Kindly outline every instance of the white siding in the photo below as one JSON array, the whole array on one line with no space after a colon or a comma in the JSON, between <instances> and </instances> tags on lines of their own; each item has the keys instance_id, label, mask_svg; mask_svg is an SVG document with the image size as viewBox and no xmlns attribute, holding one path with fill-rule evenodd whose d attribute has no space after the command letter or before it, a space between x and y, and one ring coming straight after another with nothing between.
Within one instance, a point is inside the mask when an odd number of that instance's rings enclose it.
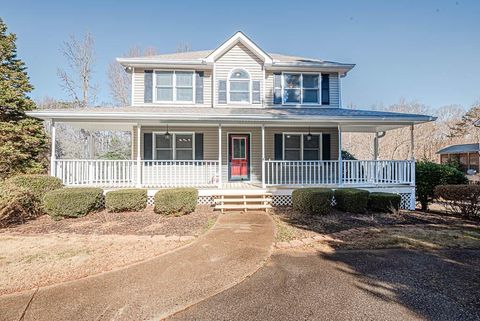
<instances>
[{"instance_id":1,"label":"white siding","mask_svg":"<svg viewBox=\"0 0 480 321\"><path fill-rule=\"evenodd\" d=\"M223 80L228 81L228 78L231 71L236 68L242 68L249 72L252 81L254 80L261 81L261 98L263 94L263 61L241 43L237 43L237 44L215 61L215 102L215 106L222 107L229 106L226 104L218 104L218 94L217 89L219 80ZM243 107L248 106L257 107L262 106L259 104L235 104L236 107Z\"/></svg>"}]
</instances>

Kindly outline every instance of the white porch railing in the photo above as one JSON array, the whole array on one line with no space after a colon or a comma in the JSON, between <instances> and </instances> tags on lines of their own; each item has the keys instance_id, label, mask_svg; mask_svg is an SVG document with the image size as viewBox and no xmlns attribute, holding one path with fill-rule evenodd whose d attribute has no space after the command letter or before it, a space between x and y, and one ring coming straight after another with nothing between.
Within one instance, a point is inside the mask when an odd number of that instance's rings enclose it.
<instances>
[{"instance_id":1,"label":"white porch railing","mask_svg":"<svg viewBox=\"0 0 480 321\"><path fill-rule=\"evenodd\" d=\"M130 187L135 186L136 161L132 160L55 160L55 176L61 179L63 183L68 186L101 186L124 187Z\"/></svg>"},{"instance_id":2,"label":"white porch railing","mask_svg":"<svg viewBox=\"0 0 480 321\"><path fill-rule=\"evenodd\" d=\"M65 185L72 186L132 187L139 186L150 188L190 186L195 187L204 187L217 186L219 182L219 162L210 160L170 161L102 160L55 160L54 175L60 178ZM345 160L341 162L337 161L296 161L268 160L264 162L265 170L265 186L294 185L301 186L308 185L366 186L377 185L415 185L415 164L414 160L395 161ZM137 171L139 163L141 168Z\"/></svg>"},{"instance_id":3,"label":"white porch railing","mask_svg":"<svg viewBox=\"0 0 480 321\"><path fill-rule=\"evenodd\" d=\"M341 178L340 175L340 162L336 160L334 161L299 161L265 160L265 185L269 186L282 185L392 185L402 184L409 185L413 185L415 181L414 175L415 171L415 162L412 160L396 161L344 160L341 163Z\"/></svg>"},{"instance_id":4,"label":"white porch railing","mask_svg":"<svg viewBox=\"0 0 480 321\"><path fill-rule=\"evenodd\" d=\"M209 186L217 184L218 178L218 161L140 161L139 163L135 160L55 160L55 176L61 179L64 184L70 186L95 186L118 187L131 187L138 186L155 188L156 187L199 186ZM140 171L137 171L138 165L140 163ZM137 176L140 172L140 178Z\"/></svg>"},{"instance_id":5,"label":"white porch railing","mask_svg":"<svg viewBox=\"0 0 480 321\"><path fill-rule=\"evenodd\" d=\"M168 187L185 186L189 187L200 186L212 186L218 184L218 161L202 160L194 160L190 161L142 161L142 186L149 187Z\"/></svg>"}]
</instances>

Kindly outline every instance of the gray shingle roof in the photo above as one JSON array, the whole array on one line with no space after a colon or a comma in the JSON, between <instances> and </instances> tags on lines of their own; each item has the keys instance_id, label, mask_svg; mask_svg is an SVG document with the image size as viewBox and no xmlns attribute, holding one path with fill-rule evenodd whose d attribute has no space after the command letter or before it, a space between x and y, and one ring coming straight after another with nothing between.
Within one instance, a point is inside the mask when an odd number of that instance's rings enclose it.
<instances>
[{"instance_id":1,"label":"gray shingle roof","mask_svg":"<svg viewBox=\"0 0 480 321\"><path fill-rule=\"evenodd\" d=\"M128 57L128 59L133 59L149 61L151 60L174 61L182 61L201 60L206 58L213 50L203 50L199 51L194 51L175 53L162 54L156 55L137 57ZM273 58L274 62L293 63L303 63L338 64L334 62L326 61L321 59L304 57L274 53L267 53Z\"/></svg>"},{"instance_id":2,"label":"gray shingle roof","mask_svg":"<svg viewBox=\"0 0 480 321\"><path fill-rule=\"evenodd\" d=\"M137 113L148 114L152 116L173 115L178 115L180 118L188 116L195 117L220 117L251 118L286 120L290 119L295 120L318 120L335 118L336 119L382 120L424 122L434 120L435 117L425 115L391 112L368 110L337 108L326 108L322 107L316 108L243 108L239 107L233 108L189 107L185 106L140 106L130 106L113 108L109 107L93 107L80 109L38 110L29 113L36 117L39 114L50 112L68 113L73 115L89 113L93 114L100 113L131 113L132 115Z\"/></svg>"},{"instance_id":3,"label":"gray shingle roof","mask_svg":"<svg viewBox=\"0 0 480 321\"><path fill-rule=\"evenodd\" d=\"M479 152L480 150L479 145L478 143L474 143L472 144L461 144L448 146L437 151L437 154L455 154L462 153Z\"/></svg>"}]
</instances>

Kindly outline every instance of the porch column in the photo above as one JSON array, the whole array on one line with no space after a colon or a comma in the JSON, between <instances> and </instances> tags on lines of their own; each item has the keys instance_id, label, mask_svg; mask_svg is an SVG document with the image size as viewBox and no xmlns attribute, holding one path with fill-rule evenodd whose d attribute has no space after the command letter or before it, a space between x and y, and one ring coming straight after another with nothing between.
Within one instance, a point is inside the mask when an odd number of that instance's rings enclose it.
<instances>
[{"instance_id":1,"label":"porch column","mask_svg":"<svg viewBox=\"0 0 480 321\"><path fill-rule=\"evenodd\" d=\"M338 125L338 163L339 167L338 172L339 177L338 178L338 182L340 186L343 186L343 170L342 153L342 130L340 125Z\"/></svg>"},{"instance_id":2,"label":"porch column","mask_svg":"<svg viewBox=\"0 0 480 321\"><path fill-rule=\"evenodd\" d=\"M218 126L218 160L219 164L218 171L218 187L221 188L222 188L222 128L220 123Z\"/></svg>"},{"instance_id":3,"label":"porch column","mask_svg":"<svg viewBox=\"0 0 480 321\"><path fill-rule=\"evenodd\" d=\"M95 138L92 132L90 130L89 135L89 157L91 160L95 159Z\"/></svg>"},{"instance_id":4,"label":"porch column","mask_svg":"<svg viewBox=\"0 0 480 321\"><path fill-rule=\"evenodd\" d=\"M264 188L266 187L265 180L265 128L264 124L262 124L261 129L262 148L262 188Z\"/></svg>"},{"instance_id":5,"label":"porch column","mask_svg":"<svg viewBox=\"0 0 480 321\"><path fill-rule=\"evenodd\" d=\"M411 146L410 155L411 160L413 160L415 159L414 144L414 126L413 123L410 127L410 148Z\"/></svg>"},{"instance_id":6,"label":"porch column","mask_svg":"<svg viewBox=\"0 0 480 321\"><path fill-rule=\"evenodd\" d=\"M374 145L374 160L378 160L378 155L379 141L379 137L378 132L375 132Z\"/></svg>"},{"instance_id":7,"label":"porch column","mask_svg":"<svg viewBox=\"0 0 480 321\"><path fill-rule=\"evenodd\" d=\"M52 176L56 176L56 167L55 169L56 163L56 129L55 122L52 118L50 126L51 136L51 151L50 170L50 175Z\"/></svg>"},{"instance_id":8,"label":"porch column","mask_svg":"<svg viewBox=\"0 0 480 321\"><path fill-rule=\"evenodd\" d=\"M142 185L141 172L142 174L141 167L141 125L139 124L137 124L137 167L136 176L137 174L136 185L139 189Z\"/></svg>"}]
</instances>

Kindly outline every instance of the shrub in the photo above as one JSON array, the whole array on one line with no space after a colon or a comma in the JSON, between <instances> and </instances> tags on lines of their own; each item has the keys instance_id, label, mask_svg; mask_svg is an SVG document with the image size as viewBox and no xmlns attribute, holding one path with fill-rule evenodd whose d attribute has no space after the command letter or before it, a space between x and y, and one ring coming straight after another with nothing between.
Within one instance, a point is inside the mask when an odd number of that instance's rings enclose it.
<instances>
[{"instance_id":1,"label":"shrub","mask_svg":"<svg viewBox=\"0 0 480 321\"><path fill-rule=\"evenodd\" d=\"M435 187L435 198L443 200L445 207L458 215L473 217L480 217L480 185L440 185Z\"/></svg>"},{"instance_id":2,"label":"shrub","mask_svg":"<svg viewBox=\"0 0 480 321\"><path fill-rule=\"evenodd\" d=\"M141 211L146 207L147 203L147 189L122 189L124 190L119 190L107 192L105 196L105 206L109 212L114 212L137 211Z\"/></svg>"},{"instance_id":3,"label":"shrub","mask_svg":"<svg viewBox=\"0 0 480 321\"><path fill-rule=\"evenodd\" d=\"M44 198L44 207L47 214L56 219L63 217L79 217L101 208L103 197L103 190L99 188L65 188L62 189L51 191L46 194Z\"/></svg>"},{"instance_id":4,"label":"shrub","mask_svg":"<svg viewBox=\"0 0 480 321\"><path fill-rule=\"evenodd\" d=\"M374 212L382 212L380 213L392 212L392 210L398 210L400 206L401 201L401 197L399 194L389 193L377 192L373 192L369 194L368 201L368 209Z\"/></svg>"},{"instance_id":5,"label":"shrub","mask_svg":"<svg viewBox=\"0 0 480 321\"><path fill-rule=\"evenodd\" d=\"M365 190L356 189L352 188L346 188L344 189L339 189L335 190L334 195L336 203L337 208L342 211L346 212L355 213L363 213L367 210L369 192Z\"/></svg>"},{"instance_id":6,"label":"shrub","mask_svg":"<svg viewBox=\"0 0 480 321\"><path fill-rule=\"evenodd\" d=\"M37 198L33 196L32 192L24 188L17 187L12 185L4 185L0 187L0 227L5 227L17 224L21 224L30 219L36 218L42 214L40 203Z\"/></svg>"},{"instance_id":7,"label":"shrub","mask_svg":"<svg viewBox=\"0 0 480 321\"><path fill-rule=\"evenodd\" d=\"M36 174L26 174L14 176L6 180L5 183L7 185L12 185L16 187L27 189L29 191L40 201L42 201L45 194L50 191L62 188L63 186L62 182L59 178L46 175Z\"/></svg>"},{"instance_id":8,"label":"shrub","mask_svg":"<svg viewBox=\"0 0 480 321\"><path fill-rule=\"evenodd\" d=\"M448 165L434 163L426 161L421 162L417 162L416 167L416 197L421 205L421 209L425 211L428 210L428 204L432 202L434 198L434 190L437 185L448 185L467 184L468 180L464 173Z\"/></svg>"},{"instance_id":9,"label":"shrub","mask_svg":"<svg viewBox=\"0 0 480 321\"><path fill-rule=\"evenodd\" d=\"M333 190L326 188L303 188L292 191L292 207L296 210L303 213L324 215L329 213L331 209L331 204L333 196Z\"/></svg>"},{"instance_id":10,"label":"shrub","mask_svg":"<svg viewBox=\"0 0 480 321\"><path fill-rule=\"evenodd\" d=\"M179 216L190 213L194 211L197 203L198 195L198 191L193 188L177 188L175 189L168 189L160 190L155 194L154 199L155 204L154 209L155 213L166 215L172 215Z\"/></svg>"}]
</instances>

